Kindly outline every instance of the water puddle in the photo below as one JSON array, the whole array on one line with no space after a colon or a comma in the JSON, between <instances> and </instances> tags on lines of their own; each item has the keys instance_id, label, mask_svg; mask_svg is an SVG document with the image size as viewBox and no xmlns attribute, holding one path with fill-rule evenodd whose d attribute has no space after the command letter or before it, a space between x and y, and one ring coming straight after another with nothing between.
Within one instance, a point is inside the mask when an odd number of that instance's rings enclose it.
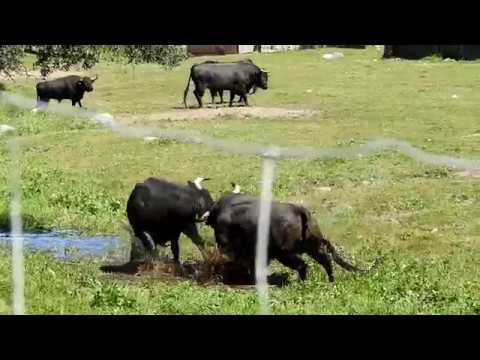
<instances>
[{"instance_id":1,"label":"water puddle","mask_svg":"<svg viewBox=\"0 0 480 360\"><path fill-rule=\"evenodd\" d=\"M47 252L57 259L66 260L71 260L81 257L110 257L124 252L124 248L120 239L113 236L96 236L88 237L82 236L72 231L56 231L52 232L23 233L24 242L24 246L28 249ZM10 232L0 232L0 244L7 245L11 244Z\"/></svg>"},{"instance_id":2,"label":"water puddle","mask_svg":"<svg viewBox=\"0 0 480 360\"><path fill-rule=\"evenodd\" d=\"M88 237L80 235L74 231L55 231L48 232L23 233L25 249L44 252L59 260L66 261L73 261L83 258L89 258L93 257L102 259L106 263L99 268L104 273L109 274L118 279L129 281L136 280L160 280L165 282L169 281L192 280L199 284L206 285L215 285L222 284L236 287L255 288L255 279L247 275L242 269L230 262L224 262L214 249L208 263L201 260L197 261L183 261L179 269L167 255L158 258L152 264L141 259L125 262L130 256L130 246L119 237L100 235ZM272 274L267 282L271 285L282 286L288 282L286 274ZM0 245L11 246L11 238L9 232L0 231Z\"/></svg>"}]
</instances>

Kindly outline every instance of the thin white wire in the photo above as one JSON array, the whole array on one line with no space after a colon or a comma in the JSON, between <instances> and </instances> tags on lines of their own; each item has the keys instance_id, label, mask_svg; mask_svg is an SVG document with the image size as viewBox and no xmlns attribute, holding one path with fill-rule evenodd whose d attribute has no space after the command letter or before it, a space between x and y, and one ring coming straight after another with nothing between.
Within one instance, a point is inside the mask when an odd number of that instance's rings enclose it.
<instances>
[{"instance_id":1,"label":"thin white wire","mask_svg":"<svg viewBox=\"0 0 480 360\"><path fill-rule=\"evenodd\" d=\"M25 303L24 288L25 284L24 275L24 254L23 249L24 245L21 212L21 164L20 160L21 154L21 149L16 135L9 142L12 165L10 171L10 184L12 195L10 206L11 237L12 241L12 270L13 296L12 300L13 304L13 311L14 315L25 315Z\"/></svg>"},{"instance_id":2,"label":"thin white wire","mask_svg":"<svg viewBox=\"0 0 480 360\"><path fill-rule=\"evenodd\" d=\"M480 170L480 160L473 160L433 154L416 148L407 142L394 139L378 139L361 145L338 148L328 148L318 149L310 147L281 147L277 146L278 154L277 158L328 159L342 158L349 159L361 156L366 156L388 150L394 150L420 162L436 166L443 166L459 170ZM71 116L87 118L105 126L125 137L142 138L153 136L163 139L174 140L186 143L203 144L219 150L237 154L250 155L262 155L269 150L271 146L241 143L229 140L223 140L196 133L178 129L164 129L140 127L129 127L120 124L110 115L73 108L51 103L45 111ZM31 109L35 100L16 94L4 93L0 97L0 103L5 102L26 109Z\"/></svg>"},{"instance_id":3,"label":"thin white wire","mask_svg":"<svg viewBox=\"0 0 480 360\"><path fill-rule=\"evenodd\" d=\"M275 160L271 158L265 158L263 162L262 179L262 188L257 233L255 268L256 284L259 301L259 314L264 315L269 314L268 281L268 246L270 223L271 217L272 187L274 178Z\"/></svg>"}]
</instances>

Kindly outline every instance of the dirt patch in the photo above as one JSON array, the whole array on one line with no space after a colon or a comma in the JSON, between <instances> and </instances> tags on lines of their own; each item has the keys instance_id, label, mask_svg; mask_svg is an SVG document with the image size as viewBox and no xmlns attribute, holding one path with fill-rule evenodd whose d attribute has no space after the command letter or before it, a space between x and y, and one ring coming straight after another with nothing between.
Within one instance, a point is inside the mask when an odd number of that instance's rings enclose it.
<instances>
[{"instance_id":1,"label":"dirt patch","mask_svg":"<svg viewBox=\"0 0 480 360\"><path fill-rule=\"evenodd\" d=\"M474 170L468 170L460 172L457 172L456 175L462 177L467 177L480 178L480 169L476 169Z\"/></svg>"},{"instance_id":2,"label":"dirt patch","mask_svg":"<svg viewBox=\"0 0 480 360\"><path fill-rule=\"evenodd\" d=\"M174 264L172 260L166 259L158 259L152 262L132 262L116 265L107 265L100 267L103 272L111 274L117 278L125 281L142 280L160 280L166 282L173 282L183 280L192 280L201 285L208 286L212 286L220 284L243 288L253 288L255 285L255 278L243 268L215 254L209 258L209 262L185 262L180 266ZM268 281L270 285L277 286L285 286L288 282L288 274L282 274L276 273L269 276Z\"/></svg>"},{"instance_id":3,"label":"dirt patch","mask_svg":"<svg viewBox=\"0 0 480 360\"><path fill-rule=\"evenodd\" d=\"M217 118L224 118L231 117L244 119L251 118L303 118L312 116L318 112L312 110L294 109L279 108L255 107L236 106L232 107L217 107L213 106L204 108L189 108L191 109L179 108L168 112L140 115L128 115L124 118L130 122L141 122L145 121L150 122L160 120L203 120Z\"/></svg>"}]
</instances>

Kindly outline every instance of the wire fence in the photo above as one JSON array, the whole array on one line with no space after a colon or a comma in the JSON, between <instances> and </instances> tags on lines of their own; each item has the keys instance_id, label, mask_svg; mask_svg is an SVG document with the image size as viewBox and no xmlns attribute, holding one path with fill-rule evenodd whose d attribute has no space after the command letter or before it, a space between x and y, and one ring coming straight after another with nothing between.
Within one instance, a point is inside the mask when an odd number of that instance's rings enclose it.
<instances>
[{"instance_id":1,"label":"wire fence","mask_svg":"<svg viewBox=\"0 0 480 360\"><path fill-rule=\"evenodd\" d=\"M267 278L268 268L268 244L272 195L272 187L275 175L275 166L277 161L289 158L296 158L308 160L317 159L353 159L386 151L395 151L418 161L426 164L460 170L480 170L480 160L473 160L433 154L416 148L407 142L394 139L379 139L361 145L335 148L291 147L285 147L274 145L267 146L263 145L242 143L229 140L223 140L194 132L176 129L164 129L145 127L124 126L109 114L96 112L54 104L50 104L44 111L80 118L88 119L104 126L126 138L149 138L154 137L166 140L174 140L185 143L202 144L213 148L217 150L234 154L260 156L264 159L262 169L262 187L257 234L257 241L255 265L256 284L259 301L259 314L269 314L268 285ZM12 191L11 213L12 245L13 306L15 314L24 314L24 278L23 245L21 217L21 181L19 159L21 152L17 141L14 137L10 143L12 162L13 166L11 170L10 184ZM10 104L21 108L31 110L35 100L20 95L8 93L0 94L0 104Z\"/></svg>"}]
</instances>

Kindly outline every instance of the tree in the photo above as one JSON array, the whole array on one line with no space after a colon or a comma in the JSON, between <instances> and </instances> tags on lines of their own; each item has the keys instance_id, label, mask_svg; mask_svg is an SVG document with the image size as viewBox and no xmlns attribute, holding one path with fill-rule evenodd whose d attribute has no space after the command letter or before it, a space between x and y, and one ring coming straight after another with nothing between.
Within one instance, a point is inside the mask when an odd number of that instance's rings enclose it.
<instances>
[{"instance_id":1,"label":"tree","mask_svg":"<svg viewBox=\"0 0 480 360\"><path fill-rule=\"evenodd\" d=\"M110 58L117 62L123 61L133 65L144 63L155 63L171 68L177 65L188 57L186 50L182 47L177 45L115 45L113 46L109 46Z\"/></svg>"},{"instance_id":2,"label":"tree","mask_svg":"<svg viewBox=\"0 0 480 360\"><path fill-rule=\"evenodd\" d=\"M41 45L39 46L26 46L25 52L36 55L36 59L34 66L39 67L42 76L44 76L56 69L68 71L73 65L80 65L84 69L90 69L99 61L100 55L100 47L93 45Z\"/></svg>"},{"instance_id":3,"label":"tree","mask_svg":"<svg viewBox=\"0 0 480 360\"><path fill-rule=\"evenodd\" d=\"M68 71L74 65L79 65L84 69L89 69L99 62L101 56L107 54L109 59L118 62L126 62L133 65L140 63L155 63L160 64L169 68L176 66L187 57L186 51L180 46L172 45L70 45L0 45L0 71L11 77L11 72L17 71L23 67L23 61L25 54L33 54L36 58L34 66L40 68L40 73L44 76L56 69Z\"/></svg>"},{"instance_id":4,"label":"tree","mask_svg":"<svg viewBox=\"0 0 480 360\"><path fill-rule=\"evenodd\" d=\"M10 73L19 70L23 65L22 60L24 52L24 47L16 45L0 45L0 74L3 73L7 75L8 77L12 77Z\"/></svg>"}]
</instances>

